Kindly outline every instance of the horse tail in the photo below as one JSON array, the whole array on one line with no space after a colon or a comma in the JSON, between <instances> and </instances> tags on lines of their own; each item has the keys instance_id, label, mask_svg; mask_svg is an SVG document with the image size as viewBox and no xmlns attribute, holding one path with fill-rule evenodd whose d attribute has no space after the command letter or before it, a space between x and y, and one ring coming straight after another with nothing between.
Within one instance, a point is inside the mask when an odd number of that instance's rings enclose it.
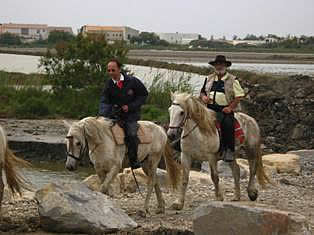
<instances>
[{"instance_id":1,"label":"horse tail","mask_svg":"<svg viewBox=\"0 0 314 235\"><path fill-rule=\"evenodd\" d=\"M256 171L258 183L263 187L261 188L265 188L266 184L268 183L272 183L269 178L265 172L265 169L263 165L261 150L260 143L259 143L254 150L255 151L256 161Z\"/></svg>"},{"instance_id":2,"label":"horse tail","mask_svg":"<svg viewBox=\"0 0 314 235\"><path fill-rule=\"evenodd\" d=\"M180 181L181 173L181 169L180 165L173 157L173 151L170 145L169 141L167 141L165 148L164 155L163 155L165 160L168 177L170 181L170 183L173 189L177 189Z\"/></svg>"},{"instance_id":3,"label":"horse tail","mask_svg":"<svg viewBox=\"0 0 314 235\"><path fill-rule=\"evenodd\" d=\"M30 190L29 184L27 182L23 176L17 172L17 168L16 167L22 168L23 167L29 167L32 165L26 161L16 157L11 150L7 147L5 155L4 169L8 186L9 186L9 188L13 194L17 193L21 195L22 195L22 189Z\"/></svg>"}]
</instances>

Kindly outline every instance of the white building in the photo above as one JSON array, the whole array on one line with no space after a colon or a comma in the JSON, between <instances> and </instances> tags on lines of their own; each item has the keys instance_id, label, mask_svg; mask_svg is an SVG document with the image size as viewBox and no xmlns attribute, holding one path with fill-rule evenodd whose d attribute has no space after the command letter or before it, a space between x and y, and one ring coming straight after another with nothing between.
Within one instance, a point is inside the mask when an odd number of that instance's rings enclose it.
<instances>
[{"instance_id":1,"label":"white building","mask_svg":"<svg viewBox=\"0 0 314 235\"><path fill-rule=\"evenodd\" d=\"M0 33L9 33L14 34L24 39L36 40L41 39L47 39L49 34L48 29L48 25L44 24L19 24L7 23L3 23L5 24L0 24Z\"/></svg>"},{"instance_id":2,"label":"white building","mask_svg":"<svg viewBox=\"0 0 314 235\"><path fill-rule=\"evenodd\" d=\"M129 41L133 36L137 36L139 35L139 31L130 27L124 26L97 26L85 25L81 28L81 32L84 34L104 34L107 40L110 41L115 41L120 40Z\"/></svg>"},{"instance_id":3,"label":"white building","mask_svg":"<svg viewBox=\"0 0 314 235\"><path fill-rule=\"evenodd\" d=\"M200 36L199 34L191 33L180 33L176 32L178 33L155 33L161 38L159 39L164 40L172 44L176 44L185 45L189 44L190 42L194 40L198 40Z\"/></svg>"},{"instance_id":4,"label":"white building","mask_svg":"<svg viewBox=\"0 0 314 235\"><path fill-rule=\"evenodd\" d=\"M0 24L0 34L5 33L10 33L18 36L24 40L27 41L39 40L40 39L44 40L48 38L50 32L55 31L69 32L69 33L73 34L72 28L70 27L65 27L49 26L46 24L21 24L7 23L3 23L5 24Z\"/></svg>"}]
</instances>

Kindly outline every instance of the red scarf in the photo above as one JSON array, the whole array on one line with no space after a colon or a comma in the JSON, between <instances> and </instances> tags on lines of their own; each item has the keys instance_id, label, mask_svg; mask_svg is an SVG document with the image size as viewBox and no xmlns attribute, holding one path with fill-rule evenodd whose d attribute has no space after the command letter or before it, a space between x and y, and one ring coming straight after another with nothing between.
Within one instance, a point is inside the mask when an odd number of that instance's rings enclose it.
<instances>
[{"instance_id":1,"label":"red scarf","mask_svg":"<svg viewBox=\"0 0 314 235\"><path fill-rule=\"evenodd\" d=\"M116 83L119 88L122 89L123 85L123 81L121 80L120 80Z\"/></svg>"}]
</instances>

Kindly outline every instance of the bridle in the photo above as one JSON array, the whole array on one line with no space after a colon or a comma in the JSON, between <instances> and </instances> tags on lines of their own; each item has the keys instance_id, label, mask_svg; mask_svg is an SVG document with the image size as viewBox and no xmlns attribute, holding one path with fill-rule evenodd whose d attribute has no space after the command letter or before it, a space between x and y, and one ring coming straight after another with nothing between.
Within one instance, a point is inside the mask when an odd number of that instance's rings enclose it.
<instances>
[{"instance_id":1,"label":"bridle","mask_svg":"<svg viewBox=\"0 0 314 235\"><path fill-rule=\"evenodd\" d=\"M73 154L73 136L66 136L66 137L69 141L70 142L69 147L69 151L66 150L67 157L70 157L78 161L80 161L82 160L84 155L89 151L89 147L88 142L86 136L85 128L83 126L83 134L85 143L83 147L82 145L80 148L79 156L78 157L74 155Z\"/></svg>"},{"instance_id":2,"label":"bridle","mask_svg":"<svg viewBox=\"0 0 314 235\"><path fill-rule=\"evenodd\" d=\"M182 129L185 125L188 119L190 119L189 115L186 113L184 118L178 126L170 126L167 128L172 129ZM188 133L174 141L178 141L177 140L186 138L189 134L193 132L194 130L198 125L197 122L194 127L189 131L188 132ZM184 110L180 104L176 103L173 102L172 105L178 106L182 108Z\"/></svg>"},{"instance_id":3,"label":"bridle","mask_svg":"<svg viewBox=\"0 0 314 235\"><path fill-rule=\"evenodd\" d=\"M178 126L170 126L167 128L172 129L179 129L183 128L186 123L186 122L188 118L188 114L186 112L185 115L183 119ZM177 106L178 106L184 110L180 104L176 103L173 102L172 105Z\"/></svg>"}]
</instances>

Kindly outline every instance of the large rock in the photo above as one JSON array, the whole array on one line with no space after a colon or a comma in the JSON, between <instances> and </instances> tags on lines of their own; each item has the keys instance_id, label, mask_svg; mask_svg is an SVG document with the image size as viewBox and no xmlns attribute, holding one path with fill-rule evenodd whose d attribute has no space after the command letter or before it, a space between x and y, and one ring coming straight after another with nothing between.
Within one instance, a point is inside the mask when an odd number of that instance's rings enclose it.
<instances>
[{"instance_id":1,"label":"large rock","mask_svg":"<svg viewBox=\"0 0 314 235\"><path fill-rule=\"evenodd\" d=\"M83 180L83 183L91 190L100 192L100 187L101 185L100 180L98 176L94 174L95 175L91 175ZM116 195L120 194L121 190L121 186L119 177L116 177L112 182L110 185L108 190L108 194L113 197Z\"/></svg>"},{"instance_id":2,"label":"large rock","mask_svg":"<svg viewBox=\"0 0 314 235\"><path fill-rule=\"evenodd\" d=\"M298 175L301 171L300 162L300 158L298 155L292 154L270 154L262 156L263 162L263 164L272 167L276 169L277 173L286 173Z\"/></svg>"},{"instance_id":3,"label":"large rock","mask_svg":"<svg viewBox=\"0 0 314 235\"><path fill-rule=\"evenodd\" d=\"M265 208L265 205L254 205L247 203L221 202L212 202L207 204L202 205L196 209L193 214L193 228L195 235L223 235L227 234L256 235L303 235L311 235L310 229L305 217L302 215L294 213Z\"/></svg>"},{"instance_id":4,"label":"large rock","mask_svg":"<svg viewBox=\"0 0 314 235\"><path fill-rule=\"evenodd\" d=\"M67 233L78 233L97 234L102 233L128 230L136 228L137 224L126 214L119 208L114 205L107 196L101 193L92 191L85 185L81 183L72 182L70 183L63 183L57 184L51 183L36 192L35 197L39 204L39 211L41 223L41 227L45 230L50 232Z\"/></svg>"},{"instance_id":5,"label":"large rock","mask_svg":"<svg viewBox=\"0 0 314 235\"><path fill-rule=\"evenodd\" d=\"M314 149L311 149L307 150L305 149L303 150L289 151L288 154L294 154L299 156L300 160L301 170L304 171L314 172Z\"/></svg>"}]
</instances>

